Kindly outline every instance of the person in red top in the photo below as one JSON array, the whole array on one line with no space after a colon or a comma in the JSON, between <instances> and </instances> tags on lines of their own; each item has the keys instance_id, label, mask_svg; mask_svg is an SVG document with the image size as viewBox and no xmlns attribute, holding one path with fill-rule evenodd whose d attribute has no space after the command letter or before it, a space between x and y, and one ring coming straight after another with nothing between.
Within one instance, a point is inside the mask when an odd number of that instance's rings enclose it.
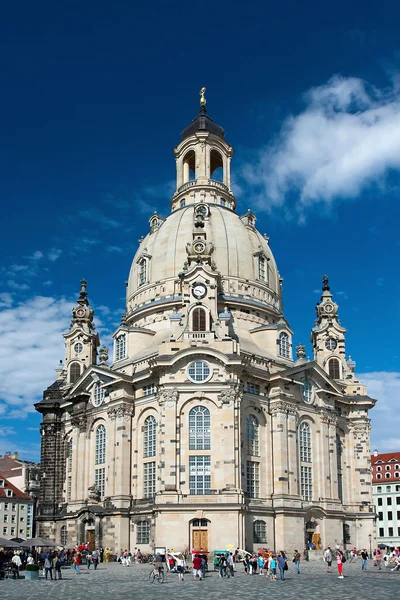
<instances>
[{"instance_id":1,"label":"person in red top","mask_svg":"<svg viewBox=\"0 0 400 600\"><path fill-rule=\"evenodd\" d=\"M201 564L202 562L200 557L197 553L194 557L192 562L193 566L193 575L195 580L198 574L200 580L202 580L202 575Z\"/></svg>"},{"instance_id":2,"label":"person in red top","mask_svg":"<svg viewBox=\"0 0 400 600\"><path fill-rule=\"evenodd\" d=\"M76 574L80 574L80 567L79 567L81 563L81 557L79 552L77 552L74 557L74 566L76 573Z\"/></svg>"}]
</instances>

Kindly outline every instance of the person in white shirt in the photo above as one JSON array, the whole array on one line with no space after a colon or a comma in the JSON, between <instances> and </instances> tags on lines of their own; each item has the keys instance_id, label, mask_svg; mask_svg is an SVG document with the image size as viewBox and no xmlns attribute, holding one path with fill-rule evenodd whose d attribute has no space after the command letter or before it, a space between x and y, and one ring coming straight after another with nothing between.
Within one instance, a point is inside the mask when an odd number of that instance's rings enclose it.
<instances>
[{"instance_id":1,"label":"person in white shirt","mask_svg":"<svg viewBox=\"0 0 400 600\"><path fill-rule=\"evenodd\" d=\"M176 565L178 573L178 580L180 581L184 581L184 574L186 566L187 566L184 558L182 554L180 553L177 558L176 563Z\"/></svg>"},{"instance_id":2,"label":"person in white shirt","mask_svg":"<svg viewBox=\"0 0 400 600\"><path fill-rule=\"evenodd\" d=\"M15 553L11 561L11 562L13 565L13 577L14 579L18 579L19 577L19 570L22 564L20 557L17 553Z\"/></svg>"},{"instance_id":3,"label":"person in white shirt","mask_svg":"<svg viewBox=\"0 0 400 600\"><path fill-rule=\"evenodd\" d=\"M27 560L27 564L29 565L34 564L34 559L32 555L33 554L29 554Z\"/></svg>"}]
</instances>

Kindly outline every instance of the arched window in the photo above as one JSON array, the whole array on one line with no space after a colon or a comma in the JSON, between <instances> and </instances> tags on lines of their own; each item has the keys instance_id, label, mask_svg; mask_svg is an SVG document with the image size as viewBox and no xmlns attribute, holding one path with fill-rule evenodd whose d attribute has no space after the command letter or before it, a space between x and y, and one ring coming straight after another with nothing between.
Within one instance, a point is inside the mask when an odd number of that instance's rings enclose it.
<instances>
[{"instance_id":1,"label":"arched window","mask_svg":"<svg viewBox=\"0 0 400 600\"><path fill-rule=\"evenodd\" d=\"M148 416L144 422L143 435L144 453L143 451L144 458L152 457L156 455L156 429L157 425L156 420L154 416Z\"/></svg>"},{"instance_id":2,"label":"arched window","mask_svg":"<svg viewBox=\"0 0 400 600\"><path fill-rule=\"evenodd\" d=\"M225 199L224 198L220 198L220 204L222 207L226 207L226 203L227 204Z\"/></svg>"},{"instance_id":3,"label":"arched window","mask_svg":"<svg viewBox=\"0 0 400 600\"><path fill-rule=\"evenodd\" d=\"M340 379L340 364L338 359L334 358L333 358L329 360L328 365L328 370L329 376L333 379Z\"/></svg>"},{"instance_id":4,"label":"arched window","mask_svg":"<svg viewBox=\"0 0 400 600\"><path fill-rule=\"evenodd\" d=\"M289 337L287 333L283 332L281 332L279 336L279 355L286 358L290 358L290 350Z\"/></svg>"},{"instance_id":5,"label":"arched window","mask_svg":"<svg viewBox=\"0 0 400 600\"><path fill-rule=\"evenodd\" d=\"M126 334L121 334L116 338L115 343L115 360L120 360L126 357Z\"/></svg>"},{"instance_id":6,"label":"arched window","mask_svg":"<svg viewBox=\"0 0 400 600\"><path fill-rule=\"evenodd\" d=\"M310 426L304 422L300 424L299 431L300 464L301 495L304 500L308 501L312 501L312 468L309 464L312 462L311 443L311 433Z\"/></svg>"},{"instance_id":7,"label":"arched window","mask_svg":"<svg viewBox=\"0 0 400 600\"><path fill-rule=\"evenodd\" d=\"M207 325L206 313L205 309L200 307L196 307L192 312L192 331L196 332L199 331L206 331L206 323Z\"/></svg>"},{"instance_id":8,"label":"arched window","mask_svg":"<svg viewBox=\"0 0 400 600\"><path fill-rule=\"evenodd\" d=\"M105 494L105 466L97 466L100 465L104 465L106 458L106 430L105 426L101 424L97 427L95 437L96 446L95 449L95 485L99 492L101 498L103 498Z\"/></svg>"},{"instance_id":9,"label":"arched window","mask_svg":"<svg viewBox=\"0 0 400 600\"><path fill-rule=\"evenodd\" d=\"M60 531L60 543L63 547L67 546L68 538L67 533L67 529L66 525L62 525Z\"/></svg>"},{"instance_id":10,"label":"arched window","mask_svg":"<svg viewBox=\"0 0 400 600\"><path fill-rule=\"evenodd\" d=\"M141 545L144 544L148 544L150 539L150 525L148 521L141 521L137 523L136 528L136 543Z\"/></svg>"},{"instance_id":11,"label":"arched window","mask_svg":"<svg viewBox=\"0 0 400 600\"><path fill-rule=\"evenodd\" d=\"M258 279L262 281L266 281L266 262L265 257L260 255L259 257L258 255Z\"/></svg>"},{"instance_id":12,"label":"arched window","mask_svg":"<svg viewBox=\"0 0 400 600\"><path fill-rule=\"evenodd\" d=\"M70 366L70 383L75 383L79 378L81 374L81 367L79 363L77 362L73 362Z\"/></svg>"},{"instance_id":13,"label":"arched window","mask_svg":"<svg viewBox=\"0 0 400 600\"><path fill-rule=\"evenodd\" d=\"M376 476L377 479L381 479L382 477L382 476L379 472Z\"/></svg>"},{"instance_id":14,"label":"arched window","mask_svg":"<svg viewBox=\"0 0 400 600\"><path fill-rule=\"evenodd\" d=\"M313 399L313 387L310 381L306 378L303 381L302 390L302 394L303 400L307 403L311 403Z\"/></svg>"},{"instance_id":15,"label":"arched window","mask_svg":"<svg viewBox=\"0 0 400 600\"><path fill-rule=\"evenodd\" d=\"M257 520L253 522L253 543L266 543L267 541L267 533L266 522L262 520Z\"/></svg>"},{"instance_id":16,"label":"arched window","mask_svg":"<svg viewBox=\"0 0 400 600\"><path fill-rule=\"evenodd\" d=\"M254 415L248 415L246 419L246 435L247 453L254 456L259 456L259 423L257 419Z\"/></svg>"},{"instance_id":17,"label":"arched window","mask_svg":"<svg viewBox=\"0 0 400 600\"><path fill-rule=\"evenodd\" d=\"M190 410L189 417L189 450L210 450L210 412L205 406L197 406Z\"/></svg>"},{"instance_id":18,"label":"arched window","mask_svg":"<svg viewBox=\"0 0 400 600\"><path fill-rule=\"evenodd\" d=\"M377 493L382 493L382 488L383 487L379 486L377 488ZM397 488L396 491L398 491Z\"/></svg>"},{"instance_id":19,"label":"arched window","mask_svg":"<svg viewBox=\"0 0 400 600\"><path fill-rule=\"evenodd\" d=\"M95 464L105 464L106 446L106 429L104 425L99 425L96 430L96 441L95 460Z\"/></svg>"},{"instance_id":20,"label":"arched window","mask_svg":"<svg viewBox=\"0 0 400 600\"><path fill-rule=\"evenodd\" d=\"M180 208L184 208L186 204L186 202L185 198L184 198L180 200Z\"/></svg>"},{"instance_id":21,"label":"arched window","mask_svg":"<svg viewBox=\"0 0 400 600\"><path fill-rule=\"evenodd\" d=\"M210 153L210 179L211 179L223 182L224 178L223 167L223 160L221 154L217 151L213 149Z\"/></svg>"},{"instance_id":22,"label":"arched window","mask_svg":"<svg viewBox=\"0 0 400 600\"><path fill-rule=\"evenodd\" d=\"M72 466L73 448L73 444L72 439L67 442L67 469L68 473L71 473L72 471Z\"/></svg>"},{"instance_id":23,"label":"arched window","mask_svg":"<svg viewBox=\"0 0 400 600\"><path fill-rule=\"evenodd\" d=\"M100 406L103 401L105 397L105 391L102 387L102 382L100 381L96 381L93 387L92 398L92 402L95 407Z\"/></svg>"},{"instance_id":24,"label":"arched window","mask_svg":"<svg viewBox=\"0 0 400 600\"><path fill-rule=\"evenodd\" d=\"M142 258L139 262L138 269L138 281L139 285L144 285L147 281L147 260L146 258Z\"/></svg>"},{"instance_id":25,"label":"arched window","mask_svg":"<svg viewBox=\"0 0 400 600\"><path fill-rule=\"evenodd\" d=\"M183 183L186 183L196 178L195 172L196 166L196 159L194 150L190 150L185 156L183 160Z\"/></svg>"},{"instance_id":26,"label":"arched window","mask_svg":"<svg viewBox=\"0 0 400 600\"><path fill-rule=\"evenodd\" d=\"M338 487L338 496L341 502L343 502L343 485L342 462L342 442L340 436L336 434L336 441L337 461L337 465Z\"/></svg>"}]
</instances>

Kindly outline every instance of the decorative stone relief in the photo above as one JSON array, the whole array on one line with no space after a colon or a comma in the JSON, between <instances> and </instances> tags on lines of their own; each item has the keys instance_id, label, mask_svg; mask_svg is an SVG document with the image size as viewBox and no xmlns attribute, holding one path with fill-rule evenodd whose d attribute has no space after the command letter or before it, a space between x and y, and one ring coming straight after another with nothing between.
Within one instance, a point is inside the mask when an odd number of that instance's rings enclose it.
<instances>
[{"instance_id":1,"label":"decorative stone relief","mask_svg":"<svg viewBox=\"0 0 400 600\"><path fill-rule=\"evenodd\" d=\"M78 428L80 432L84 432L86 430L87 424L87 417L84 413L84 415L73 416L71 419L71 423L72 427L77 428Z\"/></svg>"},{"instance_id":2,"label":"decorative stone relief","mask_svg":"<svg viewBox=\"0 0 400 600\"><path fill-rule=\"evenodd\" d=\"M350 423L349 428L353 433L355 439L361 442L368 442L371 428L370 423L370 419L367 420L362 420L355 422Z\"/></svg>"},{"instance_id":3,"label":"decorative stone relief","mask_svg":"<svg viewBox=\"0 0 400 600\"><path fill-rule=\"evenodd\" d=\"M224 404L229 406L233 403L236 398L242 399L243 395L243 386L240 384L234 384L222 390L220 394L218 395L218 399L221 403L221 408Z\"/></svg>"},{"instance_id":4,"label":"decorative stone relief","mask_svg":"<svg viewBox=\"0 0 400 600\"><path fill-rule=\"evenodd\" d=\"M323 427L325 430L329 430L329 427L336 429L337 421L337 417L334 415L330 415L326 413L322 413L320 417L321 422Z\"/></svg>"},{"instance_id":5,"label":"decorative stone relief","mask_svg":"<svg viewBox=\"0 0 400 600\"><path fill-rule=\"evenodd\" d=\"M167 389L160 387L157 390L156 396L158 403L161 407L163 404L166 408L173 409L176 404L178 400L179 396L179 392L175 389Z\"/></svg>"},{"instance_id":6,"label":"decorative stone relief","mask_svg":"<svg viewBox=\"0 0 400 600\"><path fill-rule=\"evenodd\" d=\"M116 420L120 422L123 421L129 421L134 414L134 410L133 406L129 405L120 405L118 406L109 408L107 412L108 417L111 421Z\"/></svg>"},{"instance_id":7,"label":"decorative stone relief","mask_svg":"<svg viewBox=\"0 0 400 600\"><path fill-rule=\"evenodd\" d=\"M278 401L270 404L270 412L273 417L278 418L282 420L289 419L295 422L298 418L298 412L296 407L290 403L281 401Z\"/></svg>"}]
</instances>

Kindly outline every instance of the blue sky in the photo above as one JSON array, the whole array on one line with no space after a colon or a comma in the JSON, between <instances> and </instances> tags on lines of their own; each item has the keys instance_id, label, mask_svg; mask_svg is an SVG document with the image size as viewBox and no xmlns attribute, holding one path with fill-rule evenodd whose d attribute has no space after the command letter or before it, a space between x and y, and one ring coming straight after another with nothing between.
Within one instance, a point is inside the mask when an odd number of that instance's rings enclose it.
<instances>
[{"instance_id":1,"label":"blue sky","mask_svg":"<svg viewBox=\"0 0 400 600\"><path fill-rule=\"evenodd\" d=\"M139 237L148 231L148 218L155 209L166 217L176 174L172 151L182 130L197 114L200 87L206 86L209 115L225 128L227 140L234 146L233 176L240 214L251 208L256 212L259 231L267 233L284 282L285 315L295 332L295 343L308 342L323 274L328 273L343 325L348 328L347 351L357 362L357 371L379 402L372 414L372 447L384 451L400 448L397 402L400 392L400 353L397 346L400 285L398 275L399 254L400 80L399 4L388 0L383 6L371 1L329 4L317 2L220 2L212 5L180 2L141 3L89 1L83 2L10 3L3 7L0 28L1 111L0 164L1 231L0 330L0 452L18 450L26 458L39 458L39 417L31 408L45 387L53 381L55 365L63 356L62 331L68 328L71 303L76 297L81 277L86 277L102 340L107 344L123 310L125 282Z\"/></svg>"}]
</instances>

